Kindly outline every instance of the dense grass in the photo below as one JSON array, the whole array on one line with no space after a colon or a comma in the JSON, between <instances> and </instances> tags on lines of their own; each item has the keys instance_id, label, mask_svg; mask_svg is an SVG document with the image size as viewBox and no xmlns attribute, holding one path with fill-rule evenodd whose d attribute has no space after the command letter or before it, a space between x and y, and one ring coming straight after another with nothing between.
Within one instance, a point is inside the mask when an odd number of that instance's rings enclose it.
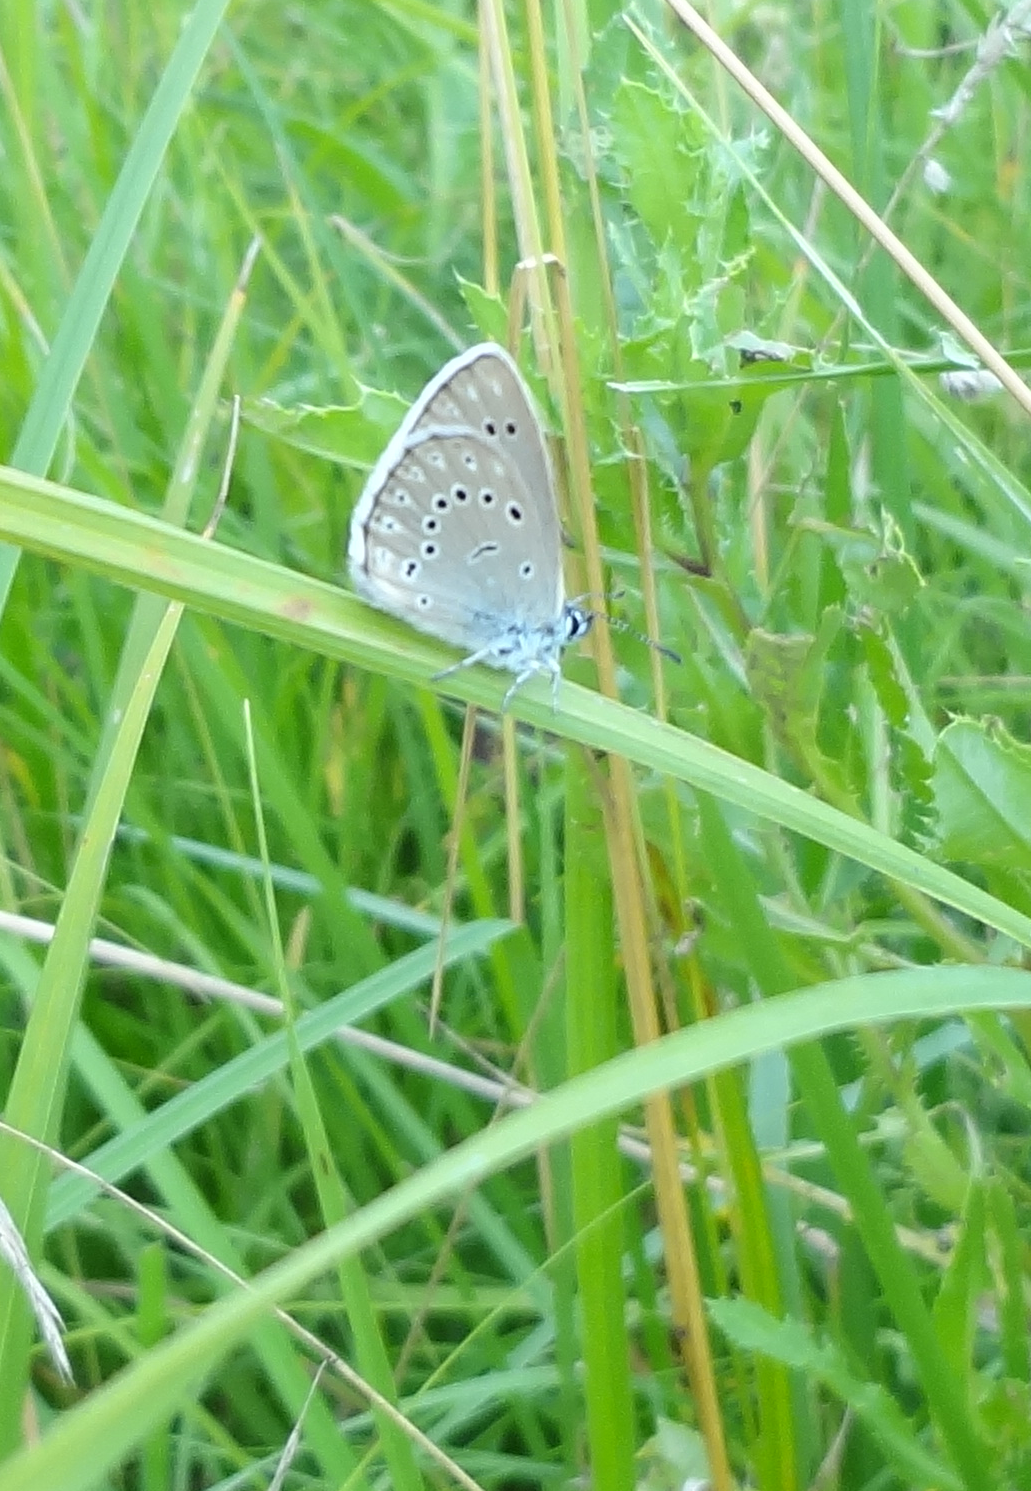
<instances>
[{"instance_id":1,"label":"dense grass","mask_svg":"<svg viewBox=\"0 0 1031 1491\"><path fill-rule=\"evenodd\" d=\"M1026 58L968 51L990 19L969 7L789 7L715 12L734 76L657 0L624 14L606 3L502 7L330 0L308 7L58 9L21 1L0 11L3 183L0 534L0 740L2 1079L0 1195L62 1317L75 1383L63 1382L12 1272L0 1272L0 1489L271 1484L278 1462L294 1486L681 1486L1002 1491L1031 1485L1031 1360L1026 1333L1031 903L1028 396L1020 385L966 406L937 377L995 353L1027 366L1031 229ZM499 727L504 677L477 668L432 682L453 655L340 589L349 515L365 473L424 381L455 349L485 337L512 343L553 429L569 531L568 590L616 592L614 612L683 655L679 665L604 625L567 665L557 711L545 682L527 686ZM427 1025L456 832L441 1025ZM215 503L228 448L233 468L224 512ZM758 82L786 109L765 117Z\"/></svg>"}]
</instances>

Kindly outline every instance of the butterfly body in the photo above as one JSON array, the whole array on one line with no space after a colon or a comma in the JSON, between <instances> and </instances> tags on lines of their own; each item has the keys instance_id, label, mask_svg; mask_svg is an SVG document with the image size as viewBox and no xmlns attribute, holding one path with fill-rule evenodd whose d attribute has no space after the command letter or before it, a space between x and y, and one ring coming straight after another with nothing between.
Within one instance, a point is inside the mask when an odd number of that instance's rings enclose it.
<instances>
[{"instance_id":1,"label":"butterfly body","mask_svg":"<svg viewBox=\"0 0 1031 1491\"><path fill-rule=\"evenodd\" d=\"M351 575L358 593L375 606L467 652L458 667L480 662L517 674L504 702L534 673L549 674L557 691L562 649L590 629L591 613L564 599L561 531L551 465L539 418L516 365L501 347L485 342L454 358L432 379L410 410L369 476L352 516L348 556Z\"/></svg>"}]
</instances>

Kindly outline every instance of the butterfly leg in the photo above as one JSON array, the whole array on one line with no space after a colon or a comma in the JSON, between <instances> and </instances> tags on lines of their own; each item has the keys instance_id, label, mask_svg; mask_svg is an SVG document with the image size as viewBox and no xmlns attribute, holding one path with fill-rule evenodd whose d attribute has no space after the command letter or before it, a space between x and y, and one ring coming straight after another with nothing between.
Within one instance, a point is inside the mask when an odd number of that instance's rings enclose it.
<instances>
[{"instance_id":1,"label":"butterfly leg","mask_svg":"<svg viewBox=\"0 0 1031 1491\"><path fill-rule=\"evenodd\" d=\"M445 678L463 669L489 660L492 655L492 648L485 647L431 675L431 681L435 682Z\"/></svg>"},{"instance_id":2,"label":"butterfly leg","mask_svg":"<svg viewBox=\"0 0 1031 1491\"><path fill-rule=\"evenodd\" d=\"M484 648L432 675L432 681L439 681L465 668L481 662L489 662L494 658L496 664L496 657L492 648ZM519 674L503 696L501 707L502 714L506 711L516 691L540 669L528 668Z\"/></svg>"},{"instance_id":3,"label":"butterfly leg","mask_svg":"<svg viewBox=\"0 0 1031 1491\"><path fill-rule=\"evenodd\" d=\"M552 702L553 712L557 712L559 683L561 679L561 671L557 664L551 666L544 662L535 662L520 672L503 697L501 708L502 713L506 712L513 697L523 684L539 673L544 672L550 673L552 680Z\"/></svg>"},{"instance_id":4,"label":"butterfly leg","mask_svg":"<svg viewBox=\"0 0 1031 1491\"><path fill-rule=\"evenodd\" d=\"M501 705L501 714L506 713L514 696L521 686L537 672L537 668L528 668L519 674L504 694Z\"/></svg>"},{"instance_id":5,"label":"butterfly leg","mask_svg":"<svg viewBox=\"0 0 1031 1491\"><path fill-rule=\"evenodd\" d=\"M552 697L553 711L557 711L559 685L561 678L561 670L557 662L535 660L519 672L516 678L506 691L502 699L501 712L506 712L515 694L523 684L541 672L550 673L552 680ZM464 668L485 662L496 667L500 666L496 646L486 646L431 676L433 681L439 681Z\"/></svg>"}]
</instances>

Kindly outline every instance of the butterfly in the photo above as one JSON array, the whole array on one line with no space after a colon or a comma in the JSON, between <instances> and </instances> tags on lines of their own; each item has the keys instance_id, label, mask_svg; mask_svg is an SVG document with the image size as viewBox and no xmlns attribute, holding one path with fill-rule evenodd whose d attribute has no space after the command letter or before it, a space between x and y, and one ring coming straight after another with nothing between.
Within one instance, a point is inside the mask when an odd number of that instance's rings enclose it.
<instances>
[{"instance_id":1,"label":"butterfly","mask_svg":"<svg viewBox=\"0 0 1031 1491\"><path fill-rule=\"evenodd\" d=\"M566 601L562 565L562 538L553 473L541 423L529 391L513 359L500 345L482 342L448 362L426 385L372 470L352 515L348 552L349 572L358 594L378 608L466 652L466 656L437 677L479 662L517 675L503 698L503 710L521 685L538 673L550 676L556 702L564 648L587 634L595 616L575 601Z\"/></svg>"}]
</instances>

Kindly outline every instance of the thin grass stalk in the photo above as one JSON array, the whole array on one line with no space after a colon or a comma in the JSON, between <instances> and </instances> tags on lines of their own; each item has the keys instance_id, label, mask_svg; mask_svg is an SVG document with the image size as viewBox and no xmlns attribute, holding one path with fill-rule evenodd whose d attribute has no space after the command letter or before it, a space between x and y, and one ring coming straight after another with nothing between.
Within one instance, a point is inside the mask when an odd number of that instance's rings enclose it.
<instances>
[{"instance_id":1,"label":"thin grass stalk","mask_svg":"<svg viewBox=\"0 0 1031 1491\"><path fill-rule=\"evenodd\" d=\"M266 923L283 1011L294 1097L324 1226L329 1227L343 1220L354 1209L336 1165L313 1077L297 1038L296 1024L299 1012L283 951L261 796L260 777L249 709L245 700L245 733L250 783L259 853L263 864ZM364 1382L371 1384L379 1398L396 1405L397 1397L389 1357L361 1255L339 1263L336 1278L354 1344L355 1365ZM394 1417L373 1409L386 1465L396 1491L417 1491L422 1484L410 1439L398 1428ZM372 1482L359 1474L356 1487L369 1486ZM441 927L441 957L446 931Z\"/></svg>"},{"instance_id":2,"label":"thin grass stalk","mask_svg":"<svg viewBox=\"0 0 1031 1491\"><path fill-rule=\"evenodd\" d=\"M465 887L477 919L488 920L498 915L494 886L486 871L472 825L467 821L460 805L468 790L468 766L465 754L465 733L459 750L457 771L454 762L454 748L440 704L434 697L424 694L420 702L423 727L430 746L443 803L452 824L449 855L457 842L465 877ZM490 954L497 998L512 1028L519 1028L519 1002L512 951L507 945L498 945ZM469 731L469 718L476 715L471 706L463 730ZM449 893L447 875L442 892L446 900Z\"/></svg>"},{"instance_id":3,"label":"thin grass stalk","mask_svg":"<svg viewBox=\"0 0 1031 1491\"><path fill-rule=\"evenodd\" d=\"M433 976L428 1023L431 1037L435 1034L442 996L447 929L451 920L455 893L458 861L468 799L470 774L477 715L475 706L469 705L464 712L462 740L460 748L458 780L455 789L451 826L447 849L447 864L440 917L441 923L438 945L438 954Z\"/></svg>"},{"instance_id":4,"label":"thin grass stalk","mask_svg":"<svg viewBox=\"0 0 1031 1491\"><path fill-rule=\"evenodd\" d=\"M517 85L510 47L503 0L482 0L481 21L485 28L487 48L491 59L492 80L498 107L506 159L506 173L513 206L520 257L529 274L530 298L530 322L534 344L542 365L547 366L545 351L555 342L547 333L550 314L543 244L522 124Z\"/></svg>"},{"instance_id":5,"label":"thin grass stalk","mask_svg":"<svg viewBox=\"0 0 1031 1491\"><path fill-rule=\"evenodd\" d=\"M667 1096L659 1096L649 1101L646 1110L658 1209L666 1246L674 1321L682 1330L687 1352L686 1361L700 1419L706 1433L710 1467L717 1491L729 1491L732 1481L718 1408L713 1367L701 1304L697 1265L679 1176L675 1125ZM617 755L610 757L611 807L605 819L621 947L636 1044L648 1044L660 1035L647 932L641 858L634 852L637 842L635 797L628 763ZM579 370L567 282L558 281L560 331L562 335L563 365L570 395L567 408L573 489L581 496L581 515L589 584L598 589L603 585L600 551L590 494L589 455L583 406L579 396ZM608 635L595 644L603 690L608 669L608 686L615 691L614 659Z\"/></svg>"},{"instance_id":6,"label":"thin grass stalk","mask_svg":"<svg viewBox=\"0 0 1031 1491\"><path fill-rule=\"evenodd\" d=\"M502 722L505 827L506 834L509 900L509 916L516 925L523 925L526 919L525 870L522 839L518 765L519 761L518 738L514 720L507 713Z\"/></svg>"},{"instance_id":7,"label":"thin grass stalk","mask_svg":"<svg viewBox=\"0 0 1031 1491\"><path fill-rule=\"evenodd\" d=\"M481 220L484 288L489 296L496 297L500 292L500 262L497 223L497 190L495 176L494 137L494 118L491 61L488 39L488 23L484 12L489 0L479 0L479 22L477 30L478 88L480 130Z\"/></svg>"},{"instance_id":8,"label":"thin grass stalk","mask_svg":"<svg viewBox=\"0 0 1031 1491\"><path fill-rule=\"evenodd\" d=\"M583 84L583 66L580 39L585 27L579 23L572 0L562 0L562 14L570 66L569 88L576 107L584 172L586 180L606 323L608 327L615 382L623 383L624 373L617 314L595 160L593 136ZM660 630L654 569L646 458L641 433L632 418L629 396L621 389L616 390L617 422L628 458L627 468L648 636L659 640ZM650 660L657 718L667 718L667 699L660 653L651 648Z\"/></svg>"},{"instance_id":9,"label":"thin grass stalk","mask_svg":"<svg viewBox=\"0 0 1031 1491\"><path fill-rule=\"evenodd\" d=\"M12 1125L45 1142L53 1142L64 1104L72 1046L89 959L89 947L105 883L111 847L154 696L183 612L181 603L169 605L150 595L140 595L124 645L125 667L116 680L110 718L116 721L96 758L85 816L65 896L41 973L8 1095L6 1114ZM230 299L198 394L196 415L187 427L169 487L168 508L183 519L193 496L199 471L199 455L217 409L217 396L244 304L244 280ZM19 1439L18 1415L28 1368L28 1319L10 1273L0 1273L0 1378L9 1388L0 1397L0 1447L10 1447ZM0 1170L7 1178L5 1199L32 1255L39 1252L48 1180L41 1157L1 1139ZM249 252L243 274L254 261Z\"/></svg>"},{"instance_id":10,"label":"thin grass stalk","mask_svg":"<svg viewBox=\"0 0 1031 1491\"><path fill-rule=\"evenodd\" d=\"M558 343L561 353L561 389L572 479L587 563L588 589L602 594L603 579L591 491L585 420L580 391L580 377L565 270L567 255L544 47L543 28L536 0L527 0L537 153L548 219L549 240L561 267L555 283L558 306ZM588 1380L586 1392L594 1398L588 1424L599 1437L592 1443L591 1462L593 1473L604 1478L619 1468L624 1457L617 1454L615 1461L608 1440L612 1406L609 1392L616 1386L611 1376L614 1364L610 1363L602 1380ZM585 1312L582 1325L587 1356L604 1361L612 1350L605 1321L595 1312ZM614 658L608 633L603 628L593 644L604 693L615 694ZM569 991L570 1020L593 1024L596 1020L591 993L574 982ZM589 855L590 845L580 843L580 824L575 820L567 824L568 832L565 848L567 867ZM625 959L629 965L626 943L631 924L641 930L640 918L634 924L625 913L620 920ZM631 860L625 860L615 873L632 879L634 871ZM590 1279L581 1279L581 1291L589 1291ZM621 805L623 812L629 812L629 793ZM574 759L570 757L569 770L578 775ZM594 1143L584 1140L589 1153L594 1154ZM610 1250L613 1239L609 1239L602 1252ZM647 969L647 958L635 966ZM611 1266L619 1269L619 1258L614 1258ZM625 1358L626 1343L620 1347Z\"/></svg>"},{"instance_id":11,"label":"thin grass stalk","mask_svg":"<svg viewBox=\"0 0 1031 1491\"><path fill-rule=\"evenodd\" d=\"M572 1209L580 1312L590 1478L597 1491L622 1491L634 1482L636 1416L630 1370L631 1344L628 1333L627 1294L623 1276L627 1227L634 1224L624 1196L625 1171L617 1159L618 1127L611 1119L584 1127L571 1139ZM618 1052L618 950L615 945L603 816L599 803L599 774L572 770L567 774L566 839L577 851L566 859L564 893L566 950L566 1049L569 1073L591 1070Z\"/></svg>"}]
</instances>

